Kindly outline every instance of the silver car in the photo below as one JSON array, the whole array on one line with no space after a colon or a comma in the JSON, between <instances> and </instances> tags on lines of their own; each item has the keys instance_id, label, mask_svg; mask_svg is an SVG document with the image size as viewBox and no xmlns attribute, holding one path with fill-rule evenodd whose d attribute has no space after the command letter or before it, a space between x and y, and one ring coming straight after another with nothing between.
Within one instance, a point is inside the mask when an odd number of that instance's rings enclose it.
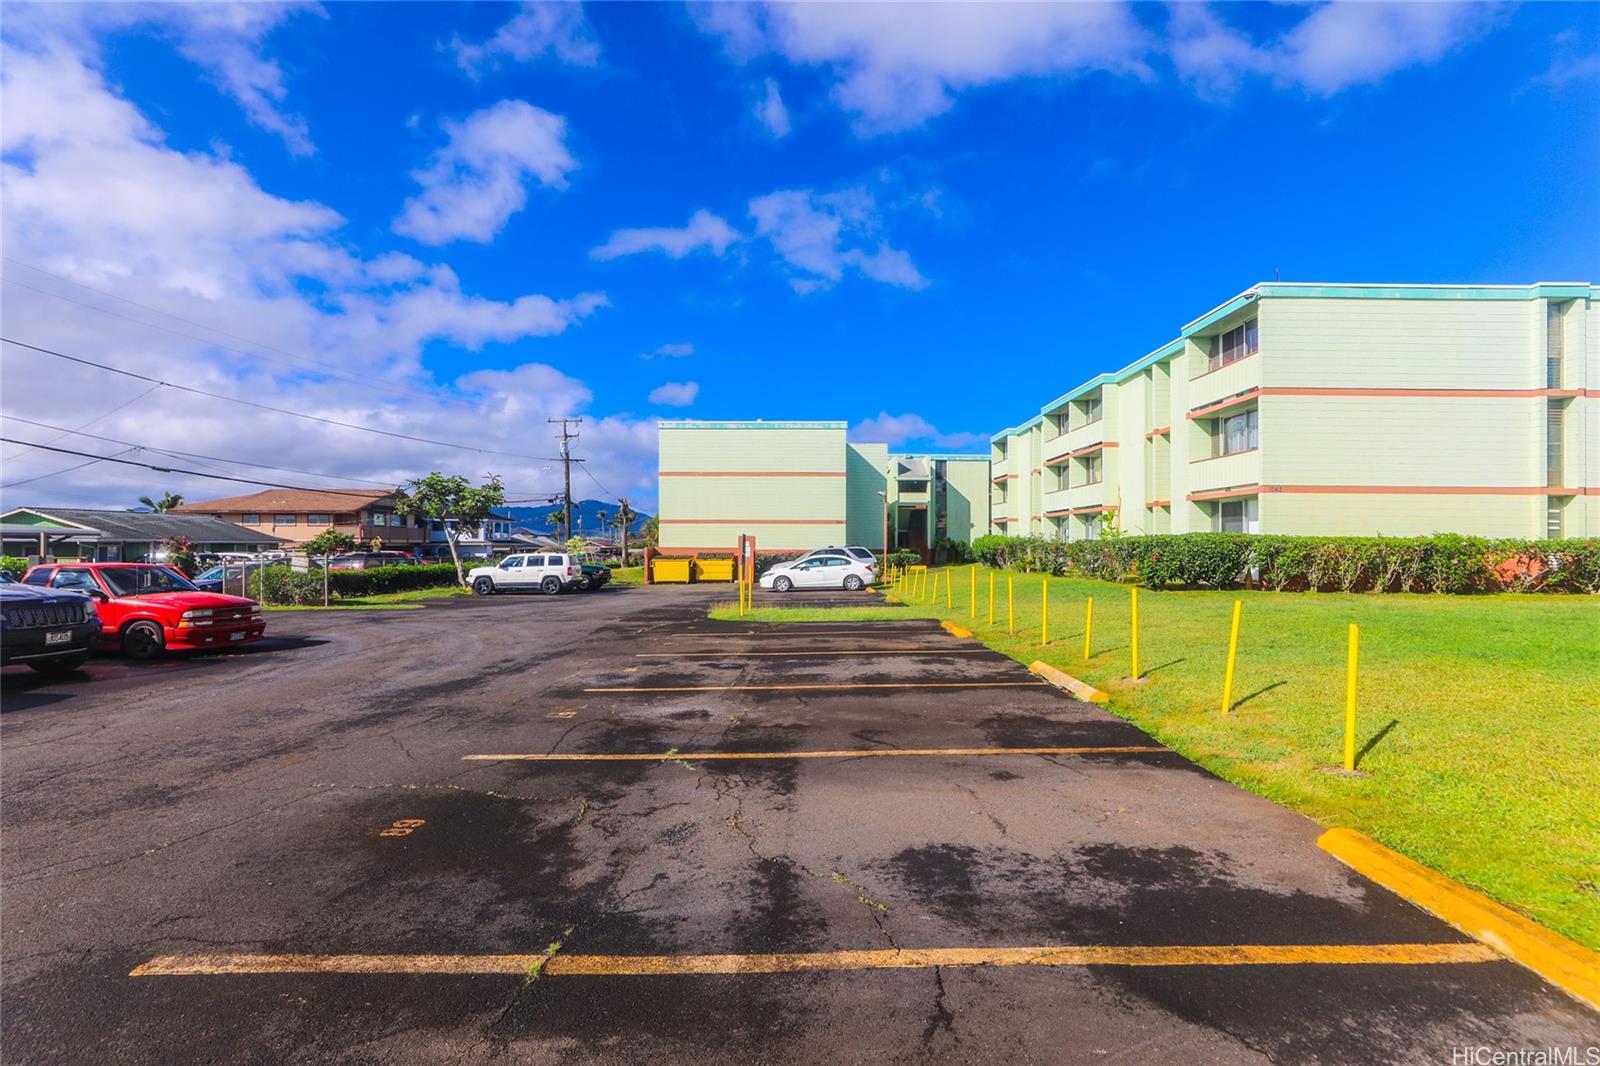
<instances>
[{"instance_id":1,"label":"silver car","mask_svg":"<svg viewBox=\"0 0 1600 1066\"><path fill-rule=\"evenodd\" d=\"M813 554L793 561L772 565L758 580L762 588L782 592L798 589L840 589L859 591L875 582L875 568L870 564L847 556L827 554Z\"/></svg>"}]
</instances>

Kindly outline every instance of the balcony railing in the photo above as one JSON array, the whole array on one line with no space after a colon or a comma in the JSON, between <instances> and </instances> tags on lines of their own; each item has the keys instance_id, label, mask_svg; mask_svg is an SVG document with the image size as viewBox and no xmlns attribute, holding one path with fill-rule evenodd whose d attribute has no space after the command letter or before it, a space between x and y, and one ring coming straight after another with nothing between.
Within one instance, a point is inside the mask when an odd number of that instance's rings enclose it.
<instances>
[{"instance_id":1,"label":"balcony railing","mask_svg":"<svg viewBox=\"0 0 1600 1066\"><path fill-rule=\"evenodd\" d=\"M1200 492L1259 483L1261 474L1261 457L1259 449L1251 449L1246 451L1193 461L1190 465L1189 476L1189 491Z\"/></svg>"}]
</instances>

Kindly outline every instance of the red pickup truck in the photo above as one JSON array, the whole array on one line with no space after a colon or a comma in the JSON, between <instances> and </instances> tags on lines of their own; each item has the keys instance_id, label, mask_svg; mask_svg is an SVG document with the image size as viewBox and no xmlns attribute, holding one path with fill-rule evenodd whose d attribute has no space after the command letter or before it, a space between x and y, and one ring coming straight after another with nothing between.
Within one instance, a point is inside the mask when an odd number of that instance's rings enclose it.
<instances>
[{"instance_id":1,"label":"red pickup truck","mask_svg":"<svg viewBox=\"0 0 1600 1066\"><path fill-rule=\"evenodd\" d=\"M201 591L175 570L155 563L46 563L29 568L23 584L84 593L96 600L101 625L100 648L117 649L136 659L153 659L170 650L214 648L256 641L264 634L265 624L259 604L248 598Z\"/></svg>"}]
</instances>

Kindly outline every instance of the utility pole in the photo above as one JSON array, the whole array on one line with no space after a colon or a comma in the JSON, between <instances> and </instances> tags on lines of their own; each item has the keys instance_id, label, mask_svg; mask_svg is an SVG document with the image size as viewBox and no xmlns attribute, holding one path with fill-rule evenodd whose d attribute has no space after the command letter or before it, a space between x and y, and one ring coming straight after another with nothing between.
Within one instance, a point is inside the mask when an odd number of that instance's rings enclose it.
<instances>
[{"instance_id":1,"label":"utility pole","mask_svg":"<svg viewBox=\"0 0 1600 1066\"><path fill-rule=\"evenodd\" d=\"M572 536L572 512L571 463L584 461L570 457L569 442L578 438L580 434L569 432L568 425L582 425L583 419L553 418L546 421L552 424L559 423L562 428L559 440L564 471L563 516L564 539L570 540Z\"/></svg>"}]
</instances>

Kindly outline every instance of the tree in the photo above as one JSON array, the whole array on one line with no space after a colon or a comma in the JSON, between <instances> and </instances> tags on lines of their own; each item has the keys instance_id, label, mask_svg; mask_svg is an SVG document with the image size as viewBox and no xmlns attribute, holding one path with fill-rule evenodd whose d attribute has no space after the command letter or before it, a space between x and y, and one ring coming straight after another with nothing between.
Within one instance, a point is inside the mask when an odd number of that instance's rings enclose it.
<instances>
[{"instance_id":1,"label":"tree","mask_svg":"<svg viewBox=\"0 0 1600 1066\"><path fill-rule=\"evenodd\" d=\"M465 586L465 576L458 550L458 541L466 531L480 527L496 509L504 504L504 487L499 477L491 475L482 486L473 488L465 477L432 472L425 477L411 481L397 490L395 508L398 513L440 521L460 583Z\"/></svg>"},{"instance_id":2,"label":"tree","mask_svg":"<svg viewBox=\"0 0 1600 1066\"><path fill-rule=\"evenodd\" d=\"M332 556L353 550L356 543L354 536L329 526L301 546L307 554L313 556Z\"/></svg>"},{"instance_id":3,"label":"tree","mask_svg":"<svg viewBox=\"0 0 1600 1066\"><path fill-rule=\"evenodd\" d=\"M155 512L163 513L172 511L184 503L184 496L165 491L159 501L149 496L141 496L138 501L141 505Z\"/></svg>"},{"instance_id":4,"label":"tree","mask_svg":"<svg viewBox=\"0 0 1600 1066\"><path fill-rule=\"evenodd\" d=\"M641 530L641 547L657 547L659 542L659 517L650 517L644 523Z\"/></svg>"},{"instance_id":5,"label":"tree","mask_svg":"<svg viewBox=\"0 0 1600 1066\"><path fill-rule=\"evenodd\" d=\"M177 570L187 576L192 577L198 572L197 561L192 542L186 537L175 535L164 538L163 545L166 565Z\"/></svg>"},{"instance_id":6,"label":"tree","mask_svg":"<svg viewBox=\"0 0 1600 1066\"><path fill-rule=\"evenodd\" d=\"M619 543L622 565L628 566L628 538L631 525L637 518L637 513L632 510L626 498L620 498L617 514L612 518L612 524L619 530Z\"/></svg>"}]
</instances>

